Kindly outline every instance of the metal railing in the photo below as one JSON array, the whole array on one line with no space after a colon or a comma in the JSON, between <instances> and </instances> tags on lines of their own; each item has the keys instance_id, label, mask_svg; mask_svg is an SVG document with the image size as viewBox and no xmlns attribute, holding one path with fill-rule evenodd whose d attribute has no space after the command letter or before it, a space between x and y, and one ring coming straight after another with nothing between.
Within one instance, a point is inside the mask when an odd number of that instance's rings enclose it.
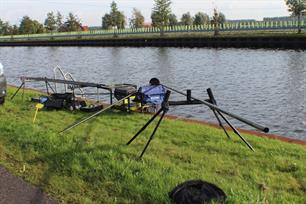
<instances>
[{"instance_id":1,"label":"metal railing","mask_svg":"<svg viewBox=\"0 0 306 204\"><path fill-rule=\"evenodd\" d=\"M118 36L146 34L156 34L161 32L159 28L155 27L151 27L149 28L141 28L135 29L131 28L123 29L96 30L85 31L79 32L58 32L38 34L20 35L4 36L0 36L0 41L28 40L44 40L42 39L51 40L76 39L101 37L114 36ZM296 30L298 27L298 21L257 21L253 22L247 22L233 23L227 22L219 25L220 32L226 32L249 31L283 31ZM202 25L178 26L165 26L163 32L166 33L206 33L213 32L215 28L212 24L204 24ZM301 25L302 29L306 29L306 22L301 21Z\"/></svg>"}]
</instances>

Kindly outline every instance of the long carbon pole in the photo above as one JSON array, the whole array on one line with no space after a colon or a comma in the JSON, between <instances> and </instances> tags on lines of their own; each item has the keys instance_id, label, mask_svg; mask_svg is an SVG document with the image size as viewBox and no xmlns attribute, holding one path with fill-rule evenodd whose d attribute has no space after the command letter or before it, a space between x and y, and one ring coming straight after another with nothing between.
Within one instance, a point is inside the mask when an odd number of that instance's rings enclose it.
<instances>
[{"instance_id":1,"label":"long carbon pole","mask_svg":"<svg viewBox=\"0 0 306 204\"><path fill-rule=\"evenodd\" d=\"M11 98L12 101L14 98L20 90L25 84L25 82L22 82L22 83L18 88Z\"/></svg>"},{"instance_id":2,"label":"long carbon pole","mask_svg":"<svg viewBox=\"0 0 306 204\"><path fill-rule=\"evenodd\" d=\"M125 97L113 104L95 113L90 116L75 123L69 126L60 132L60 134L61 134L85 122L86 122L96 116L106 111L107 110L108 110L114 106L120 103L126 99L130 97L136 93L132 93L134 94L131 94Z\"/></svg>"},{"instance_id":3,"label":"long carbon pole","mask_svg":"<svg viewBox=\"0 0 306 204\"><path fill-rule=\"evenodd\" d=\"M257 129L266 133L270 132L269 131L269 128L256 123L249 120L243 118L235 114L229 112L220 108L217 106L205 101L201 100L198 99L191 96L192 99L196 100L209 107L211 107L210 108L225 114L240 121L253 127ZM178 93L182 95L186 96L188 95L180 91L174 89L165 85L162 85L168 89Z\"/></svg>"}]
</instances>

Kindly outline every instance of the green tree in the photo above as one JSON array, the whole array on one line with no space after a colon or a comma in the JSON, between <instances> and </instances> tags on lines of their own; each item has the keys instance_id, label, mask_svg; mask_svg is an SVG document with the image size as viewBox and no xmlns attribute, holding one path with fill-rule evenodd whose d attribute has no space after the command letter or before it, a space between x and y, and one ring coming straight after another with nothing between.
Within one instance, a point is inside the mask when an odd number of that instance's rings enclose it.
<instances>
[{"instance_id":1,"label":"green tree","mask_svg":"<svg viewBox=\"0 0 306 204\"><path fill-rule=\"evenodd\" d=\"M158 17L159 19L157 12L153 11L151 14L151 19L153 28L154 27L158 27L159 26L159 22Z\"/></svg>"},{"instance_id":2,"label":"green tree","mask_svg":"<svg viewBox=\"0 0 306 204\"><path fill-rule=\"evenodd\" d=\"M0 35L17 35L19 33L18 30L18 29L17 25L13 25L12 27L9 23L10 22L5 22L0 19Z\"/></svg>"},{"instance_id":3,"label":"green tree","mask_svg":"<svg viewBox=\"0 0 306 204\"><path fill-rule=\"evenodd\" d=\"M169 17L171 13L171 1L169 0L154 0L154 7L153 7L151 16L152 22L153 25L159 27L160 31L161 31L161 35L164 35L164 27L168 25L169 25Z\"/></svg>"},{"instance_id":4,"label":"green tree","mask_svg":"<svg viewBox=\"0 0 306 204\"><path fill-rule=\"evenodd\" d=\"M49 12L48 14L47 12L47 18L46 18L44 23L45 27L48 32L52 32L56 30L57 30L57 20L53 12Z\"/></svg>"},{"instance_id":5,"label":"green tree","mask_svg":"<svg viewBox=\"0 0 306 204\"><path fill-rule=\"evenodd\" d=\"M217 9L214 9L214 13L212 18L211 23L214 27L214 34L215 36L219 35L220 25L224 23L226 20L225 15L222 13L217 11Z\"/></svg>"},{"instance_id":6,"label":"green tree","mask_svg":"<svg viewBox=\"0 0 306 204\"><path fill-rule=\"evenodd\" d=\"M112 27L112 18L110 14L105 14L102 18L102 28L105 29L111 29Z\"/></svg>"},{"instance_id":7,"label":"green tree","mask_svg":"<svg viewBox=\"0 0 306 204\"><path fill-rule=\"evenodd\" d=\"M181 24L184 25L192 25L193 24L193 20L190 14L190 12L186 12L188 13L184 13L181 18Z\"/></svg>"},{"instance_id":8,"label":"green tree","mask_svg":"<svg viewBox=\"0 0 306 204\"><path fill-rule=\"evenodd\" d=\"M31 34L42 33L44 32L44 28L42 24L35 20L33 20L29 17L28 16L24 16L21 21L19 28L19 33L24 34Z\"/></svg>"},{"instance_id":9,"label":"green tree","mask_svg":"<svg viewBox=\"0 0 306 204\"><path fill-rule=\"evenodd\" d=\"M169 15L169 24L170 26L174 26L178 25L177 15L176 17L176 15L172 13L172 14Z\"/></svg>"},{"instance_id":10,"label":"green tree","mask_svg":"<svg viewBox=\"0 0 306 204\"><path fill-rule=\"evenodd\" d=\"M124 28L126 23L124 13L119 11L118 8L118 7L115 1L114 0L111 4L111 10L109 14L107 12L102 18L102 28L104 29L115 28L122 29Z\"/></svg>"},{"instance_id":11,"label":"green tree","mask_svg":"<svg viewBox=\"0 0 306 204\"><path fill-rule=\"evenodd\" d=\"M9 35L18 35L19 33L19 29L17 25L12 25L14 26L10 26L9 29Z\"/></svg>"},{"instance_id":12,"label":"green tree","mask_svg":"<svg viewBox=\"0 0 306 204\"><path fill-rule=\"evenodd\" d=\"M7 28L8 24L8 22L5 22L0 19L0 35L6 35Z\"/></svg>"},{"instance_id":13,"label":"green tree","mask_svg":"<svg viewBox=\"0 0 306 204\"><path fill-rule=\"evenodd\" d=\"M297 16L298 18L298 33L301 33L301 16L305 14L306 12L306 0L285 0L286 3L289 8L288 10L293 16Z\"/></svg>"},{"instance_id":14,"label":"green tree","mask_svg":"<svg viewBox=\"0 0 306 204\"><path fill-rule=\"evenodd\" d=\"M73 13L70 12L68 15L67 19L65 23L67 30L67 31L71 32L76 31L81 31L81 21L78 17L78 16L73 14Z\"/></svg>"},{"instance_id":15,"label":"green tree","mask_svg":"<svg viewBox=\"0 0 306 204\"><path fill-rule=\"evenodd\" d=\"M206 14L202 12L199 12L195 15L193 23L195 25L200 25L207 24L209 21L209 16Z\"/></svg>"},{"instance_id":16,"label":"green tree","mask_svg":"<svg viewBox=\"0 0 306 204\"><path fill-rule=\"evenodd\" d=\"M135 8L133 10L132 18L130 20L130 27L133 28L142 28L144 24L144 17L140 11Z\"/></svg>"}]
</instances>

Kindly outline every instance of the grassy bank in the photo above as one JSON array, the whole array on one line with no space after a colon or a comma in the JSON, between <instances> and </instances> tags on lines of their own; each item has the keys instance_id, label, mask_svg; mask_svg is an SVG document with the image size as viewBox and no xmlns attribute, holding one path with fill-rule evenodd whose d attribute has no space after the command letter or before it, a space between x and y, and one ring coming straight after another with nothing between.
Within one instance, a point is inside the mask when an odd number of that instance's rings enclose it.
<instances>
[{"instance_id":1,"label":"grassy bank","mask_svg":"<svg viewBox=\"0 0 306 204\"><path fill-rule=\"evenodd\" d=\"M39 36L34 35L16 36L12 38L8 36L7 39L0 37L0 42L7 42L30 41L52 41L56 40L61 41L67 41L71 40L75 41L82 40L103 40L126 39L157 39L164 38L168 39L187 38L234 38L232 37L239 38L259 38L265 37L269 38L273 37L277 38L281 37L300 38L306 38L306 33L297 34L295 30L289 31L278 31L268 30L266 31L221 31L219 36L214 36L214 32L183 32L165 33L163 37L158 33L151 33L119 34L115 36L111 33L107 35L93 35L91 36L79 34L77 33L73 35L58 35L62 37L53 37L46 35L37 35Z\"/></svg>"},{"instance_id":2,"label":"grassy bank","mask_svg":"<svg viewBox=\"0 0 306 204\"><path fill-rule=\"evenodd\" d=\"M142 114L130 114L114 111L108 113L80 126L64 135L59 135L57 132L85 114L62 111L43 111L38 114L37 124L31 124L34 113L34 104L27 101L22 101L20 94L13 101L7 100L6 104L0 108L0 164L14 174L22 177L63 202L82 203L169 203L167 193L173 189L177 184L189 179L202 179L216 184L224 190L228 196L228 203L305 203L306 183L306 151L305 147L252 136L246 136L257 152L252 152L243 145L235 136L233 140L228 140L221 130L201 125L187 123L177 120L164 120L142 162L137 159L149 136L152 128L142 134L134 143L129 146L124 145L146 121L150 117ZM37 94L31 91L26 91L26 98ZM10 95L14 90L10 87L9 91Z\"/></svg>"}]
</instances>

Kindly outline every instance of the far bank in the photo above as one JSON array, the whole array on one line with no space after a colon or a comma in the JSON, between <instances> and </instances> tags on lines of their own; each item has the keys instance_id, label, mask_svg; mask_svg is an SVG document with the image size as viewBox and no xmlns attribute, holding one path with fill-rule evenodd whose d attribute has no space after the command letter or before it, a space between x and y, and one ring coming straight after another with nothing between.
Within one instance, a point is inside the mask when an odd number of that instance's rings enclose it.
<instances>
[{"instance_id":1,"label":"far bank","mask_svg":"<svg viewBox=\"0 0 306 204\"><path fill-rule=\"evenodd\" d=\"M53 38L49 39L41 38L34 38L15 40L17 39L2 41L0 41L0 46L70 46L105 47L111 46L112 47L177 47L200 48L212 47L213 48L253 48L257 49L261 48L274 49L299 49L306 50L306 38L304 34L299 35L297 34L254 35L223 35L215 37L207 35L203 36L199 35L190 35L186 34L181 36L167 36L161 37L157 35L155 36L136 36L128 37L130 36L117 37L111 36L107 38L103 37L104 38L97 37L97 38L82 36L71 36L68 38Z\"/></svg>"}]
</instances>

